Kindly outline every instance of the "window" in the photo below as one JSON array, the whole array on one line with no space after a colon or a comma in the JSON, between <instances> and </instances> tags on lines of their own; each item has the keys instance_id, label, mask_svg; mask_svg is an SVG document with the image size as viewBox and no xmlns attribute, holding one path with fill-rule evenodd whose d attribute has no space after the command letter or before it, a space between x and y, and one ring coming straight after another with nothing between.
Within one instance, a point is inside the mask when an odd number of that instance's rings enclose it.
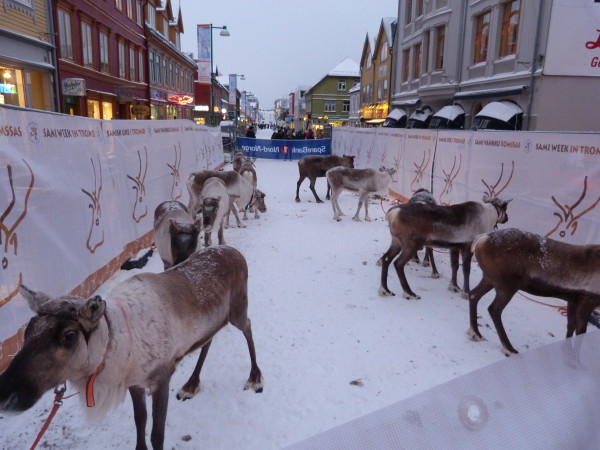
<instances>
[{"instance_id":1,"label":"window","mask_svg":"<svg viewBox=\"0 0 600 450\"><path fill-rule=\"evenodd\" d=\"M324 112L330 113L331 112L335 112L336 110L336 104L335 100L325 100L324 107Z\"/></svg>"},{"instance_id":2,"label":"window","mask_svg":"<svg viewBox=\"0 0 600 450\"><path fill-rule=\"evenodd\" d=\"M89 66L93 65L92 42L92 33L91 26L83 21L81 24L81 31L83 64Z\"/></svg>"},{"instance_id":3,"label":"window","mask_svg":"<svg viewBox=\"0 0 600 450\"><path fill-rule=\"evenodd\" d=\"M444 57L445 35L445 26L436 27L435 57L434 64L434 70L439 71L443 70L444 66Z\"/></svg>"},{"instance_id":4,"label":"window","mask_svg":"<svg viewBox=\"0 0 600 450\"><path fill-rule=\"evenodd\" d=\"M387 99L388 95L388 79L384 79L383 82L383 98L384 100Z\"/></svg>"},{"instance_id":5,"label":"window","mask_svg":"<svg viewBox=\"0 0 600 450\"><path fill-rule=\"evenodd\" d=\"M169 71L170 83L170 87L173 88L175 84L174 81L174 67L172 62L169 62Z\"/></svg>"},{"instance_id":6,"label":"window","mask_svg":"<svg viewBox=\"0 0 600 450\"><path fill-rule=\"evenodd\" d=\"M133 46L130 46L129 51L129 79L131 80L135 80L135 74L136 70L135 69L136 63L135 54L135 50Z\"/></svg>"},{"instance_id":7,"label":"window","mask_svg":"<svg viewBox=\"0 0 600 450\"><path fill-rule=\"evenodd\" d=\"M167 61L166 57L163 57L163 77L162 79L165 86L168 86L168 76L167 65Z\"/></svg>"},{"instance_id":8,"label":"window","mask_svg":"<svg viewBox=\"0 0 600 450\"><path fill-rule=\"evenodd\" d=\"M369 52L366 59L366 69L369 69L371 66L372 60L372 56L370 50Z\"/></svg>"},{"instance_id":9,"label":"window","mask_svg":"<svg viewBox=\"0 0 600 450\"><path fill-rule=\"evenodd\" d=\"M144 53L141 49L139 50L138 51L138 81L143 82L145 81L144 68Z\"/></svg>"},{"instance_id":10,"label":"window","mask_svg":"<svg viewBox=\"0 0 600 450\"><path fill-rule=\"evenodd\" d=\"M503 9L503 17L501 35L501 39L499 56L504 57L516 54L516 50L518 37L518 31L520 19L520 7L521 3L520 0L513 0L504 4Z\"/></svg>"},{"instance_id":11,"label":"window","mask_svg":"<svg viewBox=\"0 0 600 450\"><path fill-rule=\"evenodd\" d=\"M379 102L382 100L383 96L383 91L382 80L378 80L377 85L377 102Z\"/></svg>"},{"instance_id":12,"label":"window","mask_svg":"<svg viewBox=\"0 0 600 450\"><path fill-rule=\"evenodd\" d=\"M416 7L417 11L416 12L416 17L419 17L423 15L423 0L417 0Z\"/></svg>"},{"instance_id":13,"label":"window","mask_svg":"<svg viewBox=\"0 0 600 450\"><path fill-rule=\"evenodd\" d=\"M149 72L150 82L153 83L156 81L155 74L155 63L154 58L155 60L155 55L154 51L151 50L149 53Z\"/></svg>"},{"instance_id":14,"label":"window","mask_svg":"<svg viewBox=\"0 0 600 450\"><path fill-rule=\"evenodd\" d=\"M100 58L100 70L103 72L109 72L109 58L108 39L108 35L104 32L100 32L99 36Z\"/></svg>"},{"instance_id":15,"label":"window","mask_svg":"<svg viewBox=\"0 0 600 450\"><path fill-rule=\"evenodd\" d=\"M338 91L345 91L347 86L346 85L346 81L345 79L342 79L338 80Z\"/></svg>"},{"instance_id":16,"label":"window","mask_svg":"<svg viewBox=\"0 0 600 450\"><path fill-rule=\"evenodd\" d=\"M118 45L119 68L119 77L121 78L125 78L126 69L125 66L125 45L123 42L119 42Z\"/></svg>"},{"instance_id":17,"label":"window","mask_svg":"<svg viewBox=\"0 0 600 450\"><path fill-rule=\"evenodd\" d=\"M123 4L122 0L115 0L115 4L117 9L121 11L123 10Z\"/></svg>"},{"instance_id":18,"label":"window","mask_svg":"<svg viewBox=\"0 0 600 450\"><path fill-rule=\"evenodd\" d=\"M180 50L181 50L181 46L180 33L179 31L175 31L175 44L177 49Z\"/></svg>"},{"instance_id":19,"label":"window","mask_svg":"<svg viewBox=\"0 0 600 450\"><path fill-rule=\"evenodd\" d=\"M384 41L381 48L380 59L381 62L385 61L387 59L388 53L388 45L387 41Z\"/></svg>"},{"instance_id":20,"label":"window","mask_svg":"<svg viewBox=\"0 0 600 450\"><path fill-rule=\"evenodd\" d=\"M342 112L347 113L351 112L350 111L350 101L344 101L343 104Z\"/></svg>"},{"instance_id":21,"label":"window","mask_svg":"<svg viewBox=\"0 0 600 450\"><path fill-rule=\"evenodd\" d=\"M161 66L160 64L161 60L160 56L157 52L155 55L155 81L157 84L161 83Z\"/></svg>"},{"instance_id":22,"label":"window","mask_svg":"<svg viewBox=\"0 0 600 450\"><path fill-rule=\"evenodd\" d=\"M487 58L487 54L489 41L490 17L491 15L489 11L476 17L476 31L475 42L474 63L478 63L485 62Z\"/></svg>"},{"instance_id":23,"label":"window","mask_svg":"<svg viewBox=\"0 0 600 450\"><path fill-rule=\"evenodd\" d=\"M430 41L430 30L426 30L423 35L424 39L423 44L423 51L422 49L423 56L422 61L423 73L427 73L429 70L429 63Z\"/></svg>"},{"instance_id":24,"label":"window","mask_svg":"<svg viewBox=\"0 0 600 450\"><path fill-rule=\"evenodd\" d=\"M138 25L143 26L143 22L142 5L142 0L136 0L136 22Z\"/></svg>"},{"instance_id":25,"label":"window","mask_svg":"<svg viewBox=\"0 0 600 450\"><path fill-rule=\"evenodd\" d=\"M421 73L421 44L417 44L414 48L414 56L413 61L414 63L413 78L417 79L420 77Z\"/></svg>"},{"instance_id":26,"label":"window","mask_svg":"<svg viewBox=\"0 0 600 450\"><path fill-rule=\"evenodd\" d=\"M169 34L169 29L168 20L165 18L163 18L163 36L167 38L168 40Z\"/></svg>"},{"instance_id":27,"label":"window","mask_svg":"<svg viewBox=\"0 0 600 450\"><path fill-rule=\"evenodd\" d=\"M133 19L133 0L127 0L127 16L131 19Z\"/></svg>"},{"instance_id":28,"label":"window","mask_svg":"<svg viewBox=\"0 0 600 450\"><path fill-rule=\"evenodd\" d=\"M402 76L401 81L404 82L408 82L410 63L410 53L409 49L405 49L407 50L403 50L403 57Z\"/></svg>"},{"instance_id":29,"label":"window","mask_svg":"<svg viewBox=\"0 0 600 450\"><path fill-rule=\"evenodd\" d=\"M178 65L176 65L175 70L175 82L176 86L174 87L178 90L181 90L182 88L180 76L180 70Z\"/></svg>"},{"instance_id":30,"label":"window","mask_svg":"<svg viewBox=\"0 0 600 450\"><path fill-rule=\"evenodd\" d=\"M58 19L59 31L60 49L61 57L66 58L73 59L72 35L71 34L71 17L69 13L61 9L58 9Z\"/></svg>"},{"instance_id":31,"label":"window","mask_svg":"<svg viewBox=\"0 0 600 450\"><path fill-rule=\"evenodd\" d=\"M412 20L412 0L406 0L405 5L406 3L405 16L405 24L410 24Z\"/></svg>"},{"instance_id":32,"label":"window","mask_svg":"<svg viewBox=\"0 0 600 450\"><path fill-rule=\"evenodd\" d=\"M156 13L155 8L152 4L148 3L147 14L147 20L148 24L150 27L155 29L156 25Z\"/></svg>"}]
</instances>

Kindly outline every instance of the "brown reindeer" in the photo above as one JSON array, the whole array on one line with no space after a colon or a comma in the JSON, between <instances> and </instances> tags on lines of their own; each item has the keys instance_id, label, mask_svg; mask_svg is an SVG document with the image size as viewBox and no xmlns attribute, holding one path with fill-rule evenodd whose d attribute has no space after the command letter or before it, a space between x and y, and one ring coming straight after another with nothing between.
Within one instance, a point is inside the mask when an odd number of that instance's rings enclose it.
<instances>
[{"instance_id":1,"label":"brown reindeer","mask_svg":"<svg viewBox=\"0 0 600 450\"><path fill-rule=\"evenodd\" d=\"M245 388L261 393L263 388L262 374L257 364L250 320L247 315L248 299L247 287L248 269L243 254L230 247L208 247L193 254L184 262L162 273L144 273L136 275L117 285L106 299L97 296L87 299L72 295L65 295L55 298L20 285L20 291L36 314L27 325L24 344L5 372L0 375L0 411L17 413L32 407L46 391L67 381L84 394L79 397L88 404L87 412L101 416L122 402L128 390L132 399L137 438L136 449L147 449L145 434L147 417L146 392L152 394L152 420L151 442L154 449L163 449L170 380L178 362L186 355L201 347L201 352L192 374L176 396L181 400L192 398L200 389L200 372L215 334L229 322L244 333L250 355L251 369Z\"/></svg>"},{"instance_id":2,"label":"brown reindeer","mask_svg":"<svg viewBox=\"0 0 600 450\"><path fill-rule=\"evenodd\" d=\"M519 290L538 296L559 298L567 301L567 329L566 338L586 332L588 320L593 310L600 305L600 245L573 245L513 228L495 231L481 235L473 242L472 249L482 271L482 281L470 292L469 299L470 327L468 334L475 341L484 340L477 325L477 305L482 296L495 288L495 297L488 309L503 347L502 351L507 356L518 353L509 340L500 317L505 307Z\"/></svg>"},{"instance_id":3,"label":"brown reindeer","mask_svg":"<svg viewBox=\"0 0 600 450\"><path fill-rule=\"evenodd\" d=\"M90 198L91 202L88 206L90 209L92 214L92 218L88 235L86 242L86 247L91 254L95 253L96 249L104 244L104 231L102 228L101 238L93 239L94 232L95 228L100 227L102 214L101 201L101 197L103 182L102 168L99 155L98 156L98 166L99 174L96 173L96 169L93 158L90 158L94 174L94 188L92 192L90 192L82 188L82 192ZM97 241L93 243L92 241Z\"/></svg>"},{"instance_id":4,"label":"brown reindeer","mask_svg":"<svg viewBox=\"0 0 600 450\"><path fill-rule=\"evenodd\" d=\"M317 203L324 203L318 196L315 189L316 178L321 177L325 177L326 172L332 168L338 166L354 168L354 156L345 155L341 156L337 155L309 155L303 157L298 161L299 177L297 184L296 196L295 201L300 203L299 190L301 185L305 178L309 179L310 183L309 187L313 194ZM328 184L327 189L326 199L330 199L330 187Z\"/></svg>"},{"instance_id":5,"label":"brown reindeer","mask_svg":"<svg viewBox=\"0 0 600 450\"><path fill-rule=\"evenodd\" d=\"M12 225L7 224L7 220L17 202L11 164L7 165L8 180L12 197L5 210L0 215L0 246L4 255L1 261L1 267L3 271L9 268L9 246L11 246L13 256L18 256L18 238L17 229L26 216L29 199L35 183L35 176L29 164L23 159L23 163L27 166L31 176L29 185L24 196L22 209L18 217L13 221ZM7 303L18 294L18 286L14 286L7 294L0 299L0 307ZM19 272L19 284L23 282L23 274Z\"/></svg>"},{"instance_id":6,"label":"brown reindeer","mask_svg":"<svg viewBox=\"0 0 600 450\"><path fill-rule=\"evenodd\" d=\"M600 201L600 195L589 207L578 213L573 212L581 203L587 195L587 176L585 176L583 186L583 191L580 197L571 205L561 205L553 195L551 198L561 212L556 212L552 215L558 216L558 220L556 226L551 231L546 234L546 238L555 234L562 226L562 229L558 232L559 236L564 238L569 230L571 230L570 235L573 235L577 229L579 219L586 214L594 209Z\"/></svg>"}]
</instances>

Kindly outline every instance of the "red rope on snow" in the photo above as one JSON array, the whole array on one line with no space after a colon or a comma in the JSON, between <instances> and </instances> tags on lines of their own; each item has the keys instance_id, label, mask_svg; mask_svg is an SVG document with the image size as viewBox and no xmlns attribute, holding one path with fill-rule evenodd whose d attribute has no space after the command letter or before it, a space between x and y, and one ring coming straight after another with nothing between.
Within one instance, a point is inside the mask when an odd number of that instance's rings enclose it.
<instances>
[{"instance_id":1,"label":"red rope on snow","mask_svg":"<svg viewBox=\"0 0 600 450\"><path fill-rule=\"evenodd\" d=\"M64 392L66 391L66 384L63 384L62 388L55 388L54 392L55 394L54 405L50 413L38 435L30 450L34 450L38 444L41 439L43 435L47 430L52 420L58 411L58 410L63 403L62 400L63 400ZM80 393L78 391L77 393L64 397L65 400L76 395Z\"/></svg>"}]
</instances>

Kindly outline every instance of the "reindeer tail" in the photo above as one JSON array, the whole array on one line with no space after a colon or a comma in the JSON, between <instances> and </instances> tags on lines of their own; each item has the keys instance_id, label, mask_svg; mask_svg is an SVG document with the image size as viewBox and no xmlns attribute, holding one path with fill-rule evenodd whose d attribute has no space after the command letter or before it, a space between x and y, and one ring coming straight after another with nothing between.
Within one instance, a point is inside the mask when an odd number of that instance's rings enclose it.
<instances>
[{"instance_id":1,"label":"reindeer tail","mask_svg":"<svg viewBox=\"0 0 600 450\"><path fill-rule=\"evenodd\" d=\"M471 252L474 253L478 245L480 245L485 241L486 241L488 237L488 233L483 233L476 236L471 245Z\"/></svg>"}]
</instances>

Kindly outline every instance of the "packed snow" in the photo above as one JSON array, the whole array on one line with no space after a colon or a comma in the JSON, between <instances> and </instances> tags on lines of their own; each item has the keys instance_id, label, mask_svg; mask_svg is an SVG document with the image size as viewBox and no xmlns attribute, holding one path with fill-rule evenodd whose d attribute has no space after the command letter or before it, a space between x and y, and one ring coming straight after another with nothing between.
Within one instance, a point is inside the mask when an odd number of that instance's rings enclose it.
<instances>
[{"instance_id":1,"label":"packed snow","mask_svg":"<svg viewBox=\"0 0 600 450\"><path fill-rule=\"evenodd\" d=\"M256 160L258 187L266 193L267 212L244 222L245 227L225 229L226 243L242 251L249 265L249 309L258 361L264 377L264 393L242 390L251 366L243 334L231 325L220 331L214 339L201 375L201 392L190 401L180 402L174 396L193 370L199 350L183 359L171 380L171 394L166 426L165 449L280 449L505 358L487 310L494 293L483 298L479 305L480 329L487 341L474 342L468 338L468 301L447 289L450 277L449 256L443 251L434 252L441 279L431 279L431 270L411 262L407 266L407 278L421 300L404 300L395 270L389 270L389 287L397 296L379 297L380 269L375 264L391 242L384 216L394 199L370 199L371 222L351 220L359 201L356 194L343 192L339 203L346 215L340 223L334 220L330 201L317 205L305 179L300 191L301 203L294 202L298 171L296 161ZM40 442L40 448L134 449L135 431L130 397L100 422L87 422L80 394L67 399ZM514 346L521 352L564 339L567 319L555 308L565 303L551 298L540 303L517 294L503 314L504 325ZM0 415L0 448L7 449L29 448L52 408L54 394L50 391L31 409L17 416ZM141 271L162 272L162 263L156 252L144 268L116 273L97 293L106 296L114 284ZM475 286L481 277L477 264L473 264L471 286ZM319 178L315 189L325 198L325 179Z\"/></svg>"}]
</instances>

